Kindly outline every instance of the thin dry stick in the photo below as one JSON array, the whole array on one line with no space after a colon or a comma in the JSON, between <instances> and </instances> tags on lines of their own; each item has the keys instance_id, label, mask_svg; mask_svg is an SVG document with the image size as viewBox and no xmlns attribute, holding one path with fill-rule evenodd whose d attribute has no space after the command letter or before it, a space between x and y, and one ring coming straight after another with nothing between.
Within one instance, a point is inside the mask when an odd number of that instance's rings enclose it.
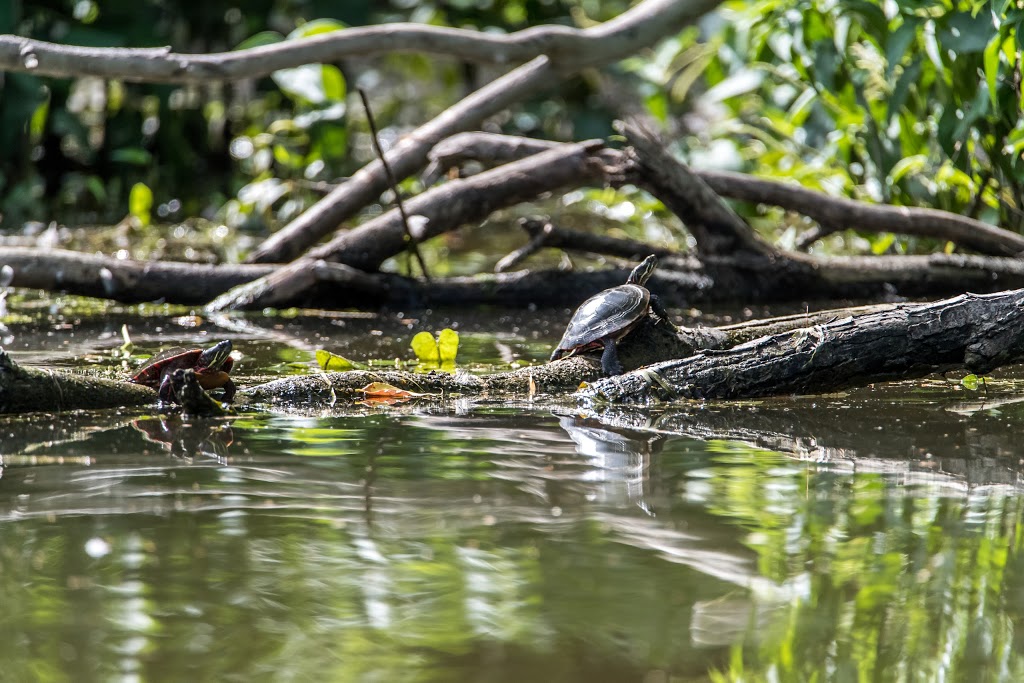
<instances>
[{"instance_id":1,"label":"thin dry stick","mask_svg":"<svg viewBox=\"0 0 1024 683\"><path fill-rule=\"evenodd\" d=\"M381 162L388 182L395 196L395 201L401 217L405 238L409 245L409 250L415 257L425 280L429 281L430 277L422 257L418 249L418 245L410 229L407 215L396 179L387 161L379 140L378 130L366 95L363 89L359 87L358 92L362 101L369 125L375 150Z\"/></svg>"}]
</instances>

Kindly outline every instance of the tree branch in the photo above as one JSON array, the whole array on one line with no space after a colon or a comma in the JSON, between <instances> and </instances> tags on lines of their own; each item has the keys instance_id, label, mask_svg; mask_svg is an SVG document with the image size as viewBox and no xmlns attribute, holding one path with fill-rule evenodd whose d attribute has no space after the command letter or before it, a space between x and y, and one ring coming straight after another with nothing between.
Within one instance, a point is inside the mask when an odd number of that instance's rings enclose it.
<instances>
[{"instance_id":1,"label":"tree branch","mask_svg":"<svg viewBox=\"0 0 1024 683\"><path fill-rule=\"evenodd\" d=\"M554 25L534 27L506 35L471 30L402 23L350 28L336 32L237 51L203 55L175 53L168 48L96 48L61 45L12 35L0 35L0 71L29 72L39 75L69 78L85 76L143 82L200 84L213 80L236 80L260 77L281 69L383 53L412 52L447 55L468 61L504 64L523 62L547 54L561 69L573 71L590 66L617 61L675 31L717 6L721 0L645 0L616 18L584 30Z\"/></svg>"},{"instance_id":2,"label":"tree branch","mask_svg":"<svg viewBox=\"0 0 1024 683\"><path fill-rule=\"evenodd\" d=\"M435 144L449 135L479 126L483 120L535 92L558 82L555 72L547 57L539 57L533 61L513 70L462 100L403 138L385 157L396 178L402 179L416 172L426 164L427 153ZM365 206L376 200L389 187L383 162L378 158L360 169L344 183L261 244L249 257L249 262L290 262Z\"/></svg>"},{"instance_id":3,"label":"tree branch","mask_svg":"<svg viewBox=\"0 0 1024 683\"><path fill-rule=\"evenodd\" d=\"M983 254L998 256L1015 256L1024 252L1024 237L1014 232L967 217L936 209L869 204L848 198L836 197L795 185L733 172L690 169L721 197L779 207L811 218L822 225L800 239L801 246L839 230L849 229L895 233L950 241L964 248ZM429 154L430 163L421 178L426 186L437 182L446 172L470 160L488 166L513 161L558 146L558 142L487 133L467 132L450 137L438 144Z\"/></svg>"}]
</instances>

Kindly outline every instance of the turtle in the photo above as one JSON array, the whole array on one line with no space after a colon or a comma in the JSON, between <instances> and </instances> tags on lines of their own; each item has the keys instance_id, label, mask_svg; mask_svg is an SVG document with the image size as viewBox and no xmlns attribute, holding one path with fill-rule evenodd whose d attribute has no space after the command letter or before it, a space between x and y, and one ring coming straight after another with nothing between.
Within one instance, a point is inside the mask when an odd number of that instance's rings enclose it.
<instances>
[{"instance_id":1,"label":"turtle","mask_svg":"<svg viewBox=\"0 0 1024 683\"><path fill-rule=\"evenodd\" d=\"M603 347L602 360L602 371L608 376L623 374L623 368L618 358L616 343L636 326L651 309L660 317L666 317L659 303L644 286L657 266L658 261L656 255L650 255L635 267L624 284L603 291L585 301L574 313L561 340L551 356L551 361L585 351Z\"/></svg>"},{"instance_id":2,"label":"turtle","mask_svg":"<svg viewBox=\"0 0 1024 683\"><path fill-rule=\"evenodd\" d=\"M235 394L235 386L228 375L234 362L231 356L232 344L230 340L223 340L206 349L196 347L168 349L152 357L132 375L129 381L159 389L159 400L170 403L175 398L171 378L175 370L189 368L193 370L202 388L208 390L223 387L224 391L221 401L230 402Z\"/></svg>"}]
</instances>

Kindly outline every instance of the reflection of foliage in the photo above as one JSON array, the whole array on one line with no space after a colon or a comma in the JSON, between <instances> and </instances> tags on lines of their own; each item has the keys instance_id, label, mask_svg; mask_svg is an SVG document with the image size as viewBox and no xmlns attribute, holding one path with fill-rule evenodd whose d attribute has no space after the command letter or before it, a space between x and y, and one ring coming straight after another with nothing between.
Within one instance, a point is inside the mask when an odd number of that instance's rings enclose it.
<instances>
[{"instance_id":1,"label":"reflection of foliage","mask_svg":"<svg viewBox=\"0 0 1024 683\"><path fill-rule=\"evenodd\" d=\"M807 511L792 518L791 532L800 532L801 545L784 550L795 573L806 567L809 594L792 605L788 622L763 637L760 646L738 647L729 669L715 677L719 680L1017 680L1024 676L1024 661L1010 653L1018 651L1020 608L1015 581L1024 567L1019 540L1024 508L1018 497L977 494L964 500L900 497L877 475L865 475L848 482L836 481L839 506L823 505L825 499L807 501ZM764 545L761 550L771 556L780 553L780 547Z\"/></svg>"},{"instance_id":2,"label":"reflection of foliage","mask_svg":"<svg viewBox=\"0 0 1024 683\"><path fill-rule=\"evenodd\" d=\"M588 461L545 423L501 410L489 415L430 418L297 418L249 415L232 422L236 438L229 466L154 459L129 460L136 431L95 429L70 451L96 460L90 467L24 465L5 470L0 495L0 594L6 598L0 620L0 680L106 680L132 671L144 680L641 680L651 671L698 680L711 668L719 680L1019 680L1024 672L1019 624L1024 616L1024 556L1020 548L1024 500L995 490L953 491L904 484L887 474L835 472L730 441L669 440L644 468L643 490L631 488L636 468ZM38 455L69 453L67 446L38 444Z\"/></svg>"}]
</instances>

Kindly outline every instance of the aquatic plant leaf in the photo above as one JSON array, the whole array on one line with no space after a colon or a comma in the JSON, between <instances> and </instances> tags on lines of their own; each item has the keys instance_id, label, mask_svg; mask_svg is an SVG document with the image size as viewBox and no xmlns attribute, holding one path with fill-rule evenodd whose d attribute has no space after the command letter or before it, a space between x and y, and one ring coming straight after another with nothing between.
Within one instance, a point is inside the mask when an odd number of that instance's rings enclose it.
<instances>
[{"instance_id":1,"label":"aquatic plant leaf","mask_svg":"<svg viewBox=\"0 0 1024 683\"><path fill-rule=\"evenodd\" d=\"M353 362L346 358L323 349L316 350L316 360L320 368L325 371L346 371L354 369L355 365Z\"/></svg>"},{"instance_id":2,"label":"aquatic plant leaf","mask_svg":"<svg viewBox=\"0 0 1024 683\"><path fill-rule=\"evenodd\" d=\"M459 336L457 332L448 328L444 328L438 335L437 346L441 363L443 364L454 363L457 355L459 343Z\"/></svg>"},{"instance_id":3,"label":"aquatic plant leaf","mask_svg":"<svg viewBox=\"0 0 1024 683\"><path fill-rule=\"evenodd\" d=\"M151 218L151 212L153 201L153 194L149 187L143 183L136 183L131 189L129 197L129 212L131 216L137 219L142 226L146 226L150 224Z\"/></svg>"},{"instance_id":4,"label":"aquatic plant leaf","mask_svg":"<svg viewBox=\"0 0 1024 683\"><path fill-rule=\"evenodd\" d=\"M438 345L431 333L424 331L415 335L411 341L411 347L420 362L434 364L440 364L441 357Z\"/></svg>"}]
</instances>

